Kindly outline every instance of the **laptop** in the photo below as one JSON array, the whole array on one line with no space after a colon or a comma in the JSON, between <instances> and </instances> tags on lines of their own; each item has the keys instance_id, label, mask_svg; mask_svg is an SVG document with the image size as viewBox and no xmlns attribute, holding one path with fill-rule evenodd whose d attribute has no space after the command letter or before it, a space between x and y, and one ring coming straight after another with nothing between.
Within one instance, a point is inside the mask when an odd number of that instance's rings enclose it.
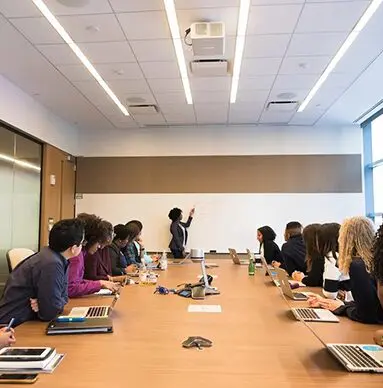
<instances>
[{"instance_id":1,"label":"laptop","mask_svg":"<svg viewBox=\"0 0 383 388\"><path fill-rule=\"evenodd\" d=\"M365 344L346 344L332 343L326 344L314 330L311 326L306 323L305 320L298 318L311 332L330 353L334 357L335 357L344 368L351 372L383 373L383 347L377 345Z\"/></svg>"},{"instance_id":2,"label":"laptop","mask_svg":"<svg viewBox=\"0 0 383 388\"><path fill-rule=\"evenodd\" d=\"M202 274L203 279L205 287L205 295L219 295L220 293L220 291L215 287L210 286L209 283L207 274L206 270L205 259L203 258L200 263Z\"/></svg>"},{"instance_id":3,"label":"laptop","mask_svg":"<svg viewBox=\"0 0 383 388\"><path fill-rule=\"evenodd\" d=\"M228 249L229 251L230 257L231 257L234 264L239 265L249 265L249 259L240 259L235 249L230 248Z\"/></svg>"},{"instance_id":4,"label":"laptop","mask_svg":"<svg viewBox=\"0 0 383 388\"><path fill-rule=\"evenodd\" d=\"M302 301L308 300L308 296L303 293L295 292L292 291L286 271L280 268L276 268L274 269L277 275L280 285L281 291L282 291L284 295L293 300Z\"/></svg>"},{"instance_id":5,"label":"laptop","mask_svg":"<svg viewBox=\"0 0 383 388\"><path fill-rule=\"evenodd\" d=\"M72 308L72 309L68 315L68 317L73 318L86 318L86 321L96 319L104 319L110 317L113 309L116 303L119 298L119 294L116 294L111 305L109 306L98 306L80 307L76 307Z\"/></svg>"},{"instance_id":6,"label":"laptop","mask_svg":"<svg viewBox=\"0 0 383 388\"><path fill-rule=\"evenodd\" d=\"M256 268L262 268L261 255L259 254L255 254L248 249L246 249L247 255L248 256L248 260L253 259L254 263Z\"/></svg>"},{"instance_id":7,"label":"laptop","mask_svg":"<svg viewBox=\"0 0 383 388\"><path fill-rule=\"evenodd\" d=\"M76 334L99 333L113 333L113 324L112 319L108 318L100 318L98 319L86 319L80 322L65 322L51 321L48 325L46 331L47 335Z\"/></svg>"},{"instance_id":8,"label":"laptop","mask_svg":"<svg viewBox=\"0 0 383 388\"><path fill-rule=\"evenodd\" d=\"M331 311L323 309L317 308L292 308L291 310L297 320L301 320L309 322L328 322L339 323L339 318L332 313Z\"/></svg>"},{"instance_id":9,"label":"laptop","mask_svg":"<svg viewBox=\"0 0 383 388\"><path fill-rule=\"evenodd\" d=\"M268 264L263 256L261 256L261 261L266 271L266 274L268 274L271 280L275 285L275 286L279 287L280 285L279 281L277 277L277 274L274 267Z\"/></svg>"}]
</instances>

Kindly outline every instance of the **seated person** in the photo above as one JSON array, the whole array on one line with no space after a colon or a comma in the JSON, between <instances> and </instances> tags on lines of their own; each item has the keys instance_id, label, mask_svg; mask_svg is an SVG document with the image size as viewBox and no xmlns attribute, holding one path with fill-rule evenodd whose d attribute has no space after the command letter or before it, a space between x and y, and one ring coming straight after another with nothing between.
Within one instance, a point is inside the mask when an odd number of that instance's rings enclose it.
<instances>
[{"instance_id":1,"label":"seated person","mask_svg":"<svg viewBox=\"0 0 383 388\"><path fill-rule=\"evenodd\" d=\"M306 252L306 260L307 272L306 276L303 272L294 271L292 275L292 279L301 282L307 286L314 287L318 287L323 285L324 261L324 256L320 254L318 250L317 243L318 232L321 226L320 224L311 224L306 226L303 230L303 239L305 244Z\"/></svg>"},{"instance_id":2,"label":"seated person","mask_svg":"<svg viewBox=\"0 0 383 388\"><path fill-rule=\"evenodd\" d=\"M134 243L140 241L141 236L142 224L135 221L131 221L126 224L129 236L129 241L123 251L127 261L127 265L133 265L140 266L144 258L145 253L145 249L143 245L138 244L140 248Z\"/></svg>"},{"instance_id":3,"label":"seated person","mask_svg":"<svg viewBox=\"0 0 383 388\"><path fill-rule=\"evenodd\" d=\"M307 269L305 260L306 252L305 246L302 235L302 226L299 222L294 221L287 223L284 236L286 241L282 246L282 254L283 262L275 261L271 264L275 267L280 267L286 270L290 276L291 276L294 271L302 272L305 273Z\"/></svg>"},{"instance_id":4,"label":"seated person","mask_svg":"<svg viewBox=\"0 0 383 388\"><path fill-rule=\"evenodd\" d=\"M48 322L61 313L68 300L68 282L67 278L68 266L68 260L78 255L81 251L84 235L84 225L79 219L61 220L54 225L49 235L49 246L43 248L37 253L22 261L9 275L0 304L0 323L7 324L14 317L16 326L26 321L38 319Z\"/></svg>"},{"instance_id":5,"label":"seated person","mask_svg":"<svg viewBox=\"0 0 383 388\"><path fill-rule=\"evenodd\" d=\"M96 253L100 246L107 243L107 242L111 237L113 232L110 227L110 223L102 220L97 216L84 213L78 215L78 218L84 223L85 241L83 249L77 256L73 257L69 260L68 277L68 294L70 298L96 293L102 288L111 290L113 292L118 291L118 285L112 282L105 280L90 280L84 279L84 256L88 254L92 254Z\"/></svg>"},{"instance_id":6,"label":"seated person","mask_svg":"<svg viewBox=\"0 0 383 388\"><path fill-rule=\"evenodd\" d=\"M137 264L140 263L147 264L152 263L158 260L158 256L154 256L152 257L146 253L146 252L142 238L142 233L143 225L140 221L136 220L132 220L127 223L126 226L129 226L129 224L134 223L139 227L140 232L138 236L133 241L135 248L129 243L126 249L125 254L126 256L129 249L131 250L130 255L132 255L133 259Z\"/></svg>"},{"instance_id":7,"label":"seated person","mask_svg":"<svg viewBox=\"0 0 383 388\"><path fill-rule=\"evenodd\" d=\"M377 291L379 300L383 309L383 223L376 234L373 249L373 274L377 282ZM383 330L378 330L375 334L374 338L376 343L383 346Z\"/></svg>"},{"instance_id":8,"label":"seated person","mask_svg":"<svg viewBox=\"0 0 383 388\"><path fill-rule=\"evenodd\" d=\"M339 245L338 241L339 237L340 224L336 223L324 223L318 231L318 249L320 254L324 256L324 264L323 287L322 294L329 299L335 299L338 297L338 293L344 295L345 301L353 301L351 289L349 274L345 274L340 271L338 267L338 257Z\"/></svg>"},{"instance_id":9,"label":"seated person","mask_svg":"<svg viewBox=\"0 0 383 388\"><path fill-rule=\"evenodd\" d=\"M310 305L317 304L321 307L334 312L334 314L347 316L351 319L358 322L376 324L383 323L383 310L378 297L376 280L371 276L370 272L373 260L373 256L372 251L374 239L374 228L372 222L365 217L354 217L345 221L340 228L339 243L339 267L342 272L349 274L351 290L354 300L351 302L344 302L338 299L334 300L319 298L315 301L309 300Z\"/></svg>"},{"instance_id":10,"label":"seated person","mask_svg":"<svg viewBox=\"0 0 383 388\"><path fill-rule=\"evenodd\" d=\"M1 349L5 347L9 347L16 342L14 329L12 327L8 332L6 327L4 327L0 329L0 349Z\"/></svg>"},{"instance_id":11,"label":"seated person","mask_svg":"<svg viewBox=\"0 0 383 388\"><path fill-rule=\"evenodd\" d=\"M282 255L280 250L278 246L275 242L276 234L272 228L268 226L264 226L257 229L257 239L260 244L260 253L265 259L268 264L270 264L274 261L279 262L283 262Z\"/></svg>"},{"instance_id":12,"label":"seated person","mask_svg":"<svg viewBox=\"0 0 383 388\"><path fill-rule=\"evenodd\" d=\"M126 246L132 239L132 237L130 233L132 230L128 229L126 225L119 224L114 227L114 237L113 241L110 245L106 247L111 261L112 275L115 276L123 275L137 271L137 266L133 264L128 265L125 255L122 251ZM133 230L133 236L140 231L137 225L136 227L136 231Z\"/></svg>"}]
</instances>

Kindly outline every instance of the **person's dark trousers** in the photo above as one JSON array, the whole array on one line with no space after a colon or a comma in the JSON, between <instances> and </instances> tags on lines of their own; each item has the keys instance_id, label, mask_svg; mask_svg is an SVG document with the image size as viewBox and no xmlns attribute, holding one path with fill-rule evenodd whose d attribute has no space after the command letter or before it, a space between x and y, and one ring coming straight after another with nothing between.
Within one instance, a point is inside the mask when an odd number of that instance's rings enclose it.
<instances>
[{"instance_id":1,"label":"person's dark trousers","mask_svg":"<svg viewBox=\"0 0 383 388\"><path fill-rule=\"evenodd\" d=\"M181 250L175 249L171 249L172 254L174 259L182 259L184 258L183 251Z\"/></svg>"}]
</instances>

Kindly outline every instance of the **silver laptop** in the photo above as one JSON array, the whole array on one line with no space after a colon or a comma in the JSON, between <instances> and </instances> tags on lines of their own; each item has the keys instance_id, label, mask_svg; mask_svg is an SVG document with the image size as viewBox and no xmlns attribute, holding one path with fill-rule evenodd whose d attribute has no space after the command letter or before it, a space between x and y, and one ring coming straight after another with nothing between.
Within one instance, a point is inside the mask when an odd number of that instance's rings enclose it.
<instances>
[{"instance_id":1,"label":"silver laptop","mask_svg":"<svg viewBox=\"0 0 383 388\"><path fill-rule=\"evenodd\" d=\"M247 254L249 262L252 258L254 262L256 268L262 268L262 263L260 262L261 258L261 254L254 254L254 253L249 250L251 249L246 249Z\"/></svg>"},{"instance_id":2,"label":"silver laptop","mask_svg":"<svg viewBox=\"0 0 383 388\"><path fill-rule=\"evenodd\" d=\"M308 299L307 295L297 292L293 292L290 285L289 281L288 276L285 270L280 268L276 268L274 269L277 275L280 285L280 287L284 295L293 300L304 301Z\"/></svg>"},{"instance_id":3,"label":"silver laptop","mask_svg":"<svg viewBox=\"0 0 383 388\"><path fill-rule=\"evenodd\" d=\"M383 347L377 345L365 344L340 344L332 343L326 344L321 338L305 320L298 318L334 357L342 364L344 368L351 372L356 372L383 373Z\"/></svg>"},{"instance_id":4,"label":"silver laptop","mask_svg":"<svg viewBox=\"0 0 383 388\"><path fill-rule=\"evenodd\" d=\"M98 319L103 318L107 318L110 316L113 309L116 303L119 298L119 294L116 294L111 305L109 306L96 306L80 307L76 307L72 308L70 314L69 312L68 317L75 318Z\"/></svg>"},{"instance_id":5,"label":"silver laptop","mask_svg":"<svg viewBox=\"0 0 383 388\"><path fill-rule=\"evenodd\" d=\"M240 259L235 249L231 248L227 249L229 250L230 257L231 257L234 264L239 265L247 265L249 264L249 260L247 259Z\"/></svg>"},{"instance_id":6,"label":"silver laptop","mask_svg":"<svg viewBox=\"0 0 383 388\"><path fill-rule=\"evenodd\" d=\"M317 308L292 308L291 310L297 320L303 320L309 322L331 322L338 323L339 321L338 317L334 315L331 311L323 309Z\"/></svg>"},{"instance_id":7,"label":"silver laptop","mask_svg":"<svg viewBox=\"0 0 383 388\"><path fill-rule=\"evenodd\" d=\"M271 281L278 287L280 286L280 283L277 277L277 274L274 267L268 264L263 256L261 256L261 261L265 269L267 274L269 275Z\"/></svg>"}]
</instances>

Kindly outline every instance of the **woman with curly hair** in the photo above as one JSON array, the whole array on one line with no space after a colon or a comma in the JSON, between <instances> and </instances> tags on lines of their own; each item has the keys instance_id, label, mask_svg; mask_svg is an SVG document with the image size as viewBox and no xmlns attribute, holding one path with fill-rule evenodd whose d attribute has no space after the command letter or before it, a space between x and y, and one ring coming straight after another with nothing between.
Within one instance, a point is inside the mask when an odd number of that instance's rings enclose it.
<instances>
[{"instance_id":1,"label":"woman with curly hair","mask_svg":"<svg viewBox=\"0 0 383 388\"><path fill-rule=\"evenodd\" d=\"M354 301L350 302L345 302L338 300L318 299L318 303L320 307L327 309L338 315L345 315L355 321L374 324L383 323L383 309L379 301L377 294L377 286L376 281L371 274L373 263L373 255L372 251L374 240L374 228L372 223L367 217L353 217L346 220L341 226L339 236L339 269L345 274L349 274L350 278L350 286Z\"/></svg>"},{"instance_id":2,"label":"woman with curly hair","mask_svg":"<svg viewBox=\"0 0 383 388\"><path fill-rule=\"evenodd\" d=\"M79 255L69 259L68 276L68 296L71 298L91 294L99 291L103 288L113 291L117 291L118 288L116 284L107 280L90 280L84 279L84 257L88 254L92 255L96 253L100 247L110 242L112 238L113 229L110 227L110 223L105 221L93 214L80 213L77 218L83 222L85 231L83 248Z\"/></svg>"},{"instance_id":3,"label":"woman with curly hair","mask_svg":"<svg viewBox=\"0 0 383 388\"><path fill-rule=\"evenodd\" d=\"M383 223L378 230L376 234L375 240L373 248L373 273L377 282L377 287L378 297L380 302L383 309ZM376 343L383 346L383 330L378 330L375 334L374 338Z\"/></svg>"}]
</instances>

